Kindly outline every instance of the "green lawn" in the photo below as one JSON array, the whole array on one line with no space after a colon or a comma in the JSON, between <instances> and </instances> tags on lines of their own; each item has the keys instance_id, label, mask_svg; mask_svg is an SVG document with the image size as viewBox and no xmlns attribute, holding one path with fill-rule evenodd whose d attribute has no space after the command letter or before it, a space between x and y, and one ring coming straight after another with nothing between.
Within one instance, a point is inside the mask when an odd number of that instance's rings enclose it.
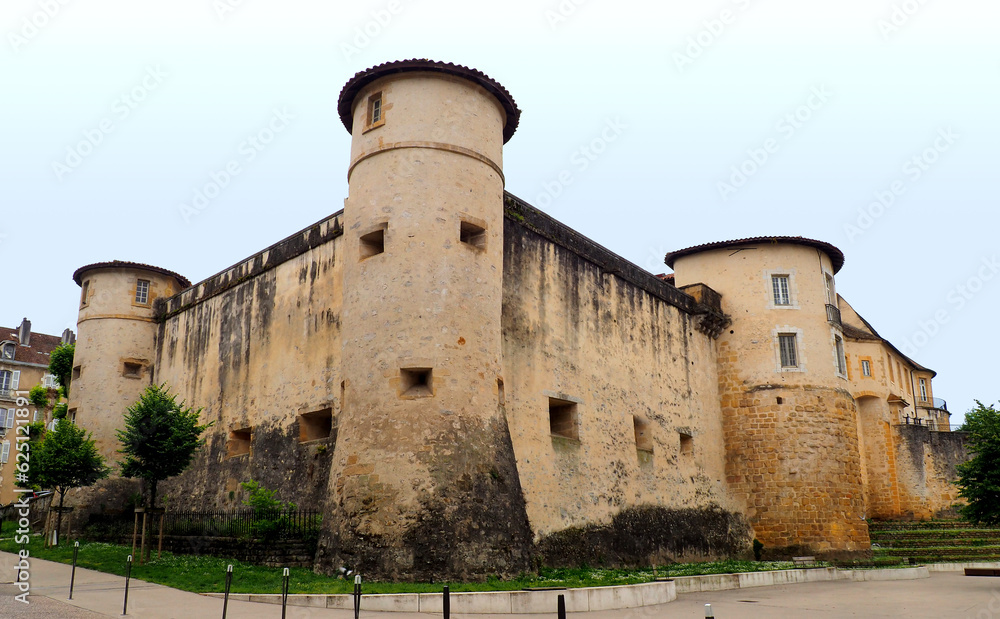
<instances>
[{"instance_id":1,"label":"green lawn","mask_svg":"<svg viewBox=\"0 0 1000 619\"><path fill-rule=\"evenodd\" d=\"M132 577L192 592L223 592L227 564L232 564L234 574L231 592L236 593L280 593L282 569L250 565L231 560L209 556L179 555L164 552L162 558L156 560L154 551L154 558L146 565L133 564ZM491 579L484 583L364 583L364 593L440 592L443 584L448 584L452 592L471 591L517 590L529 587L582 587L645 583L654 580L653 570L579 569L559 569L543 568L539 576L532 574L513 580ZM711 563L674 564L657 568L656 577L666 577L788 569L795 567L791 562L724 561ZM81 542L77 566L124 576L127 555L131 552L131 547L93 542ZM306 568L291 568L290 573L290 593L352 593L354 582L318 575ZM57 548L45 549L40 537L33 537L28 547L32 557L71 564L73 549L71 542ZM0 551L17 552L20 548L11 538L0 540Z\"/></svg>"}]
</instances>

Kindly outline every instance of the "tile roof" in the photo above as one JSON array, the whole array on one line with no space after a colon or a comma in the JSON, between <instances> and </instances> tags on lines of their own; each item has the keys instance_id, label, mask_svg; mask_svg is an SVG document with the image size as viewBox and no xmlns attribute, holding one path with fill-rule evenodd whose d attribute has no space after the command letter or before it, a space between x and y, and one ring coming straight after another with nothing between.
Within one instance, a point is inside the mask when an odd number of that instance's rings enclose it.
<instances>
[{"instance_id":1,"label":"tile roof","mask_svg":"<svg viewBox=\"0 0 1000 619\"><path fill-rule=\"evenodd\" d=\"M497 98L507 114L504 130L504 144L510 139L516 130L519 122L520 112L511 94L498 82L481 71L460 65L424 59L410 59L384 63L359 72L349 79L340 93L338 103L338 112L343 123L349 133L353 131L353 103L358 93L368 84L380 78L397 73L422 71L443 73L464 78L477 83Z\"/></svg>"},{"instance_id":2,"label":"tile roof","mask_svg":"<svg viewBox=\"0 0 1000 619\"><path fill-rule=\"evenodd\" d=\"M14 361L48 366L50 353L62 342L61 336L55 336L36 332L32 332L29 340L30 346L24 346L18 345L15 350ZM18 328L0 327L0 341L11 341L19 343Z\"/></svg>"},{"instance_id":3,"label":"tile roof","mask_svg":"<svg viewBox=\"0 0 1000 619\"><path fill-rule=\"evenodd\" d=\"M767 243L776 244L782 243L803 245L819 249L829 256L835 273L843 267L844 261L844 255L837 247L825 242L797 236L773 236L769 237L753 237L708 243L687 248L668 253L665 257L665 263L672 268L676 259L685 256L710 250L741 246L741 245Z\"/></svg>"},{"instance_id":4,"label":"tile roof","mask_svg":"<svg viewBox=\"0 0 1000 619\"><path fill-rule=\"evenodd\" d=\"M94 263L78 268L73 275L73 279L78 285L82 285L82 281L81 276L87 271L104 268L132 268L145 270L173 277L178 280L183 288L187 288L191 286L191 282L186 278L175 272L155 266L141 263L126 261L113 260L113 261Z\"/></svg>"}]
</instances>

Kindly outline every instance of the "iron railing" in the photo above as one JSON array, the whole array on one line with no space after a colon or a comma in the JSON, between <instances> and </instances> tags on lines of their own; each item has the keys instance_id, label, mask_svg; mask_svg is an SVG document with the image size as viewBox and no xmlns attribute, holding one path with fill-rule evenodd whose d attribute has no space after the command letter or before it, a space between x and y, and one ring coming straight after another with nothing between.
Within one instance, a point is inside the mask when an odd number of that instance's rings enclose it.
<instances>
[{"instance_id":1,"label":"iron railing","mask_svg":"<svg viewBox=\"0 0 1000 619\"><path fill-rule=\"evenodd\" d=\"M826 311L828 322L835 325L842 326L841 312L837 306L830 304L826 304Z\"/></svg>"},{"instance_id":2,"label":"iron railing","mask_svg":"<svg viewBox=\"0 0 1000 619\"><path fill-rule=\"evenodd\" d=\"M230 537L252 539L306 539L318 536L322 516L321 512L314 510L263 510L241 509L198 512L180 512L164 514L164 535L183 537ZM135 513L116 514L91 514L87 527L89 535L102 540L121 539L132 535L135 519ZM159 526L159 516L151 514L149 527L155 531Z\"/></svg>"}]
</instances>

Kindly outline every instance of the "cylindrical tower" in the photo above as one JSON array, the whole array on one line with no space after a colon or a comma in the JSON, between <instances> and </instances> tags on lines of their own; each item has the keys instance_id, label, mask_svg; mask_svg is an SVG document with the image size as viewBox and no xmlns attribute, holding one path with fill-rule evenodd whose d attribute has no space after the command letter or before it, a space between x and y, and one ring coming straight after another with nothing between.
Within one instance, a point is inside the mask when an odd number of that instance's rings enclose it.
<instances>
[{"instance_id":1,"label":"cylindrical tower","mask_svg":"<svg viewBox=\"0 0 1000 619\"><path fill-rule=\"evenodd\" d=\"M530 532L503 407L501 336L503 199L502 146L516 129L519 111L507 90L479 71L424 59L386 63L355 75L343 89L339 102L340 117L353 136L344 229L343 372L344 405L338 421L338 440L332 469L329 515L333 530L321 545L317 566L328 571L345 564L376 576L420 579L514 574L529 567Z\"/></svg>"},{"instance_id":2,"label":"cylindrical tower","mask_svg":"<svg viewBox=\"0 0 1000 619\"><path fill-rule=\"evenodd\" d=\"M833 245L798 237L768 237L713 243L669 253L665 262L674 269L677 287L703 282L722 294L724 309L734 321L718 340L719 370L729 487L744 500L757 536L769 549L826 554L864 550L870 546L864 512L861 462L855 405L849 390L834 276L843 265L844 255Z\"/></svg>"},{"instance_id":3,"label":"cylindrical tower","mask_svg":"<svg viewBox=\"0 0 1000 619\"><path fill-rule=\"evenodd\" d=\"M151 383L155 353L157 326L154 316L154 301L158 298L168 298L191 284L187 279L173 272L153 266L121 261L112 261L83 266L74 273L73 279L81 288L80 312L77 325L78 331L69 396L69 414L80 426L92 432L99 450L109 463L119 460L116 430L121 429L124 412Z\"/></svg>"}]
</instances>

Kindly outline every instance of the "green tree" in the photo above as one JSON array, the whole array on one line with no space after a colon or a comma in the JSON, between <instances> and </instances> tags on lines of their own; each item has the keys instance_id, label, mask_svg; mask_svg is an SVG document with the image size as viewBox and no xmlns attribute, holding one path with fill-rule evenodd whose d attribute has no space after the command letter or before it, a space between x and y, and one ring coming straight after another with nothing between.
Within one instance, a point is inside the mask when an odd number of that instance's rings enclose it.
<instances>
[{"instance_id":1,"label":"green tree","mask_svg":"<svg viewBox=\"0 0 1000 619\"><path fill-rule=\"evenodd\" d=\"M69 396L70 381L73 365L73 360L75 352L75 344L59 344L50 354L49 373L55 376L63 388L65 397Z\"/></svg>"},{"instance_id":2,"label":"green tree","mask_svg":"<svg viewBox=\"0 0 1000 619\"><path fill-rule=\"evenodd\" d=\"M123 447L117 451L125 456L121 464L122 477L143 479L150 493L148 507L155 508L157 483L180 473L190 465L195 450L205 442L201 435L212 424L198 425L198 419L202 409L194 410L176 402L176 397L170 394L165 385L147 387L138 401L127 410L125 417L125 427L116 433Z\"/></svg>"},{"instance_id":3,"label":"green tree","mask_svg":"<svg viewBox=\"0 0 1000 619\"><path fill-rule=\"evenodd\" d=\"M48 397L48 390L40 384L31 388L29 392L29 401L37 407L43 409L48 407L50 403Z\"/></svg>"},{"instance_id":4,"label":"green tree","mask_svg":"<svg viewBox=\"0 0 1000 619\"><path fill-rule=\"evenodd\" d=\"M96 447L95 442L86 431L67 420L61 420L56 423L55 429L45 432L40 440L29 440L30 450L27 471L29 485L41 488L51 488L59 494L59 513L57 519L57 531L61 530L62 512L66 492L73 488L89 486L108 476L110 471Z\"/></svg>"},{"instance_id":5,"label":"green tree","mask_svg":"<svg viewBox=\"0 0 1000 619\"><path fill-rule=\"evenodd\" d=\"M968 503L960 508L962 515L972 522L994 525L1000 524L1000 412L995 409L993 405L987 406L976 400L977 407L966 413L962 429L968 433L966 446L972 457L966 462L958 465L959 478L956 482L960 489L959 495Z\"/></svg>"}]
</instances>

